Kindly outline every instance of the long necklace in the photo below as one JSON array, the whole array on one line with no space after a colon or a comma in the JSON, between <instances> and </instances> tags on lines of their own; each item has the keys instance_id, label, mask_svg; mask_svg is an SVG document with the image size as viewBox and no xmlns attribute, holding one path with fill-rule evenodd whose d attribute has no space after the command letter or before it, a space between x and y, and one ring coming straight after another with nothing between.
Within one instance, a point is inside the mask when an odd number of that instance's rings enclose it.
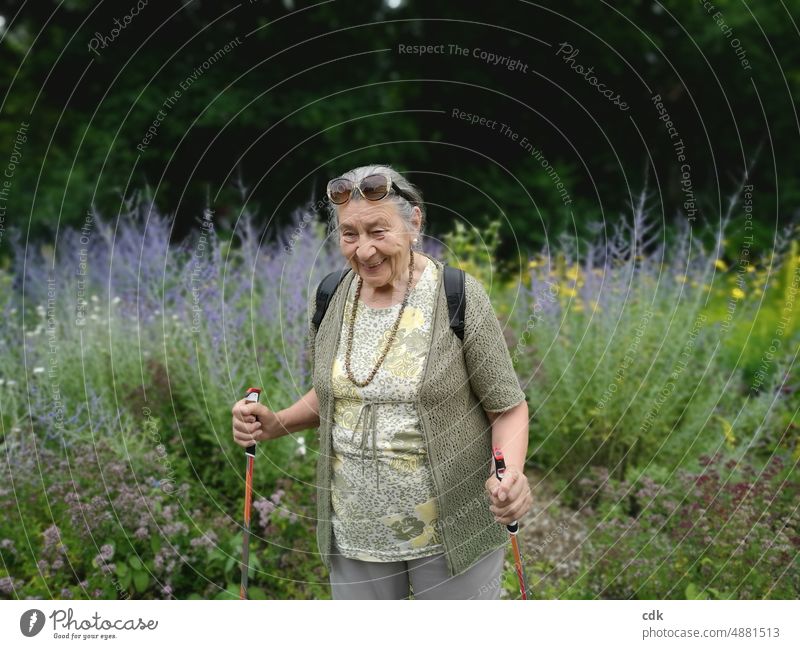
<instances>
[{"instance_id":1,"label":"long necklace","mask_svg":"<svg viewBox=\"0 0 800 649\"><path fill-rule=\"evenodd\" d=\"M392 328L391 335L377 363L366 380L362 382L355 378L351 369L351 357L357 308L358 303L363 281L359 274L356 292L351 313L345 361L347 375L352 382L359 387L364 387L371 382L382 364L393 342L394 342L399 325L410 294L414 267L414 256L413 249L410 250L409 278L404 298L395 322Z\"/></svg>"}]
</instances>

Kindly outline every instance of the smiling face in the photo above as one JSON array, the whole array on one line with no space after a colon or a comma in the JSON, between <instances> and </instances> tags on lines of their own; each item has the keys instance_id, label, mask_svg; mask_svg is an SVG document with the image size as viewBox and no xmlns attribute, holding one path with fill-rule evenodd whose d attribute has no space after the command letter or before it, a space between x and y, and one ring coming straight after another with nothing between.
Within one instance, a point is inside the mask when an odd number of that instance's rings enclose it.
<instances>
[{"instance_id":1,"label":"smiling face","mask_svg":"<svg viewBox=\"0 0 800 649\"><path fill-rule=\"evenodd\" d=\"M419 229L420 217L419 208L415 207L412 222L413 228L409 231L394 201L384 199L379 201L351 200L338 208L339 226L339 242L341 251L354 270L373 291L389 291L404 288L407 281L411 244ZM377 263L376 268L369 267Z\"/></svg>"}]
</instances>

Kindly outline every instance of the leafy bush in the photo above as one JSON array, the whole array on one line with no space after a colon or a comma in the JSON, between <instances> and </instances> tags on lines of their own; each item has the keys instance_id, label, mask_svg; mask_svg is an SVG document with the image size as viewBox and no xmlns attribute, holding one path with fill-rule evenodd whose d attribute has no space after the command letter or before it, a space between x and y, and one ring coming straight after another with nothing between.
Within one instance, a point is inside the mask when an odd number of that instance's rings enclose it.
<instances>
[{"instance_id":1,"label":"leafy bush","mask_svg":"<svg viewBox=\"0 0 800 649\"><path fill-rule=\"evenodd\" d=\"M717 319L706 298L705 280L717 269L715 254L692 241L689 231L669 252L664 243L643 255L651 228L642 209L637 211L629 234L621 230L603 244L587 242L580 264L566 249L551 256L541 255L531 260L528 274L517 291L506 296L520 305L512 311L510 351L529 398L533 420L529 453L539 463L573 480L579 479L591 464L607 466L614 476L620 479L650 463L671 468L685 465L702 453L712 453L722 446L732 449L753 447L768 455L776 448L775 432L787 428L793 415L781 383L794 361L790 341L799 339L797 330L787 330L786 343L777 357L767 365L760 389L749 392L746 372L719 349L731 343L724 323ZM748 311L738 311L744 323L751 317Z\"/></svg>"},{"instance_id":2,"label":"leafy bush","mask_svg":"<svg viewBox=\"0 0 800 649\"><path fill-rule=\"evenodd\" d=\"M2 595L31 598L213 598L238 597L242 537L240 512L222 512L201 488L178 480L172 466L165 465L162 446L147 450L139 448L121 457L102 439L95 445L76 445L60 455L47 449L39 449L38 456L28 449L3 470L3 484L10 487L0 490L0 515L6 523L0 544L4 569L0 581ZM300 552L287 553L285 549L314 543L314 519L299 518L297 501L309 497L302 489L287 502L284 495L295 490L286 479L269 498L255 493L251 545L251 598L320 597L321 563L305 559L301 570L294 559ZM310 583L296 583L298 574L308 576Z\"/></svg>"},{"instance_id":3,"label":"leafy bush","mask_svg":"<svg viewBox=\"0 0 800 649\"><path fill-rule=\"evenodd\" d=\"M580 483L582 505L591 511L595 526L589 536L584 568L588 580L587 587L594 597L655 599L686 598L793 599L800 590L800 513L797 508L797 496L800 483L792 465L777 455L761 467L720 453L712 457L702 456L698 462L702 468L695 472L681 470L670 482L658 482L646 477L633 482L611 480L604 468L595 468Z\"/></svg>"}]
</instances>

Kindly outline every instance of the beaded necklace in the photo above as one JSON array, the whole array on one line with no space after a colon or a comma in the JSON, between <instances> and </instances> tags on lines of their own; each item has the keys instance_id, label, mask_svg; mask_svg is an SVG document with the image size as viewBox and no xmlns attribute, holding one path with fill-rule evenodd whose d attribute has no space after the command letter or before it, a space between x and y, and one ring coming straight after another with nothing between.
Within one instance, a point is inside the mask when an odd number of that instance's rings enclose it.
<instances>
[{"instance_id":1,"label":"beaded necklace","mask_svg":"<svg viewBox=\"0 0 800 649\"><path fill-rule=\"evenodd\" d=\"M393 342L394 342L399 325L410 294L414 267L414 256L413 249L410 250L409 278L404 298L400 309L392 329L391 335L377 363L366 380L362 382L355 378L351 369L351 357L355 323L359 298L363 282L362 278L359 274L356 291L350 318L345 363L347 375L352 382L359 387L364 387L372 381L383 362Z\"/></svg>"}]
</instances>

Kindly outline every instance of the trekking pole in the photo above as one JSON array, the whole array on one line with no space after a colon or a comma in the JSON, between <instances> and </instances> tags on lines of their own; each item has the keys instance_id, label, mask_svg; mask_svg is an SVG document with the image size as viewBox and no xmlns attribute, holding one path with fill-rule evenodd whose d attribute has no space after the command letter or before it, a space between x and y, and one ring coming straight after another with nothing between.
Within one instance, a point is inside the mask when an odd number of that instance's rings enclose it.
<instances>
[{"instance_id":1,"label":"trekking pole","mask_svg":"<svg viewBox=\"0 0 800 649\"><path fill-rule=\"evenodd\" d=\"M520 585L521 597L523 600L527 600L529 591L523 565L517 536L519 529L518 521L516 520L506 526L509 533L514 554L515 566ZM506 467L503 454L499 448L495 447L494 450L495 470L496 478L501 481L505 473Z\"/></svg>"},{"instance_id":2,"label":"trekking pole","mask_svg":"<svg viewBox=\"0 0 800 649\"><path fill-rule=\"evenodd\" d=\"M250 521L252 492L252 481L254 464L256 449L256 444L254 443L246 448L246 481L244 511L243 554L241 577L240 594L240 600L247 599L249 560ZM261 389L252 387L247 390L245 398L246 402L258 402Z\"/></svg>"}]
</instances>

